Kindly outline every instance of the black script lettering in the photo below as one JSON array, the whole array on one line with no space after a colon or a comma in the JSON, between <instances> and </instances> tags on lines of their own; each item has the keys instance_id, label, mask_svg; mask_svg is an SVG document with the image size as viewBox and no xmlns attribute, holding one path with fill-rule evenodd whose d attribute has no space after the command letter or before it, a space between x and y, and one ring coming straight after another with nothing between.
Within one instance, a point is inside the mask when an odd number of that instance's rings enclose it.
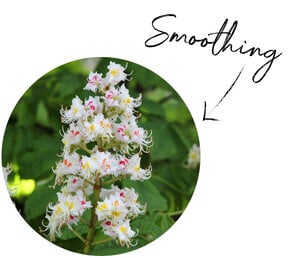
<instances>
[{"instance_id":1,"label":"black script lettering","mask_svg":"<svg viewBox=\"0 0 301 258\"><path fill-rule=\"evenodd\" d=\"M171 42L174 40L177 42L181 41L183 39L184 42L187 43L187 36L186 34L182 34L180 37L178 33L174 32L171 36L169 40Z\"/></svg>"},{"instance_id":2,"label":"black script lettering","mask_svg":"<svg viewBox=\"0 0 301 258\"><path fill-rule=\"evenodd\" d=\"M262 80L266 75L269 71L275 59L279 57L283 53L279 53L277 56L276 50L268 50L262 55L266 58L270 58L271 56L271 59L269 60L264 64L253 74L252 79L254 83L258 83L262 81ZM265 70L261 76L259 74L264 68ZM266 54L270 52L272 53L269 55ZM259 78L256 77L259 76Z\"/></svg>"},{"instance_id":3,"label":"black script lettering","mask_svg":"<svg viewBox=\"0 0 301 258\"><path fill-rule=\"evenodd\" d=\"M208 36L216 35L215 39L214 39L211 51L213 55L217 56L218 55L222 52L225 52L229 47L232 53L233 52L232 48L233 48L232 44L229 43L235 32L237 27L238 23L237 21L233 22L233 23L228 33L224 31L226 26L227 26L228 20L226 18L220 29L217 33L209 33ZM218 50L218 43L220 40L222 35L224 35L226 36L222 45Z\"/></svg>"},{"instance_id":4,"label":"black script lettering","mask_svg":"<svg viewBox=\"0 0 301 258\"><path fill-rule=\"evenodd\" d=\"M152 23L152 27L159 33L151 37L145 41L145 46L148 47L156 47L162 44L169 38L169 34L166 32L159 29L155 26L155 22L160 19L166 17L172 17L176 18L176 15L174 14L166 14L157 17L153 19ZM163 39L162 37L163 35ZM153 42L154 41L156 42Z\"/></svg>"},{"instance_id":5,"label":"black script lettering","mask_svg":"<svg viewBox=\"0 0 301 258\"><path fill-rule=\"evenodd\" d=\"M227 33L225 30L229 19L226 19L217 33L209 33L208 36L215 35L216 36L211 49L213 55L218 55L222 52L224 52L228 50L233 53L237 52L243 55L248 54L250 57L255 55L266 58L272 58L265 63L256 70L252 77L252 81L255 83L260 83L266 75L270 69L272 65L274 60L279 57L282 53L277 54L277 52L274 48L266 51L262 51L260 47L251 47L247 49L245 45L247 43L244 39L244 44L236 48L230 42L235 32L238 25L238 21L234 21L231 27ZM225 34L224 40L219 48L218 46L219 40L220 42ZM263 69L263 73L260 77L260 73Z\"/></svg>"},{"instance_id":6,"label":"black script lettering","mask_svg":"<svg viewBox=\"0 0 301 258\"><path fill-rule=\"evenodd\" d=\"M161 45L166 42L174 42L178 43L181 42L189 45L193 45L198 42L200 46L204 48L211 45L211 51L212 55L217 56L222 53L228 51L232 53L238 53L242 55L256 56L263 57L268 60L258 68L252 76L252 81L255 83L260 83L267 74L271 68L274 61L283 53L277 53L276 49L271 49L264 51L259 47L246 47L247 42L244 39L243 43L237 46L231 42L236 31L238 26L238 21L234 21L229 29L226 28L228 24L228 19L225 19L223 23L218 32L209 33L207 37L198 37L194 35L189 37L186 33L181 34L174 32L171 34L165 31L160 29L156 26L156 22L160 19L167 17L172 17L176 18L176 14L166 14L154 18L152 22L152 26L156 32L159 32L145 41L145 47L156 47Z\"/></svg>"}]
</instances>

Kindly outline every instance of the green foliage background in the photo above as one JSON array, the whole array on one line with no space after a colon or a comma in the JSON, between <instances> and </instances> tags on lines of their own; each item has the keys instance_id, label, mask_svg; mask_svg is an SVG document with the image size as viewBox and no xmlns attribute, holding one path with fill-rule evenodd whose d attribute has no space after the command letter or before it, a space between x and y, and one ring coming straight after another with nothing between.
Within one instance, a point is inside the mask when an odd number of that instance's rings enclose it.
<instances>
[{"instance_id":1,"label":"green foliage background","mask_svg":"<svg viewBox=\"0 0 301 258\"><path fill-rule=\"evenodd\" d=\"M143 182L135 182L128 180L121 182L125 186L133 186L139 194L139 200L142 204L147 202L147 213L136 218L131 224L134 230L139 229L136 246L128 248L119 246L113 241L94 247L92 254L97 255L108 255L121 253L138 248L156 239L175 223L187 205L192 195L197 181L199 168L190 171L182 166L187 160L189 150L194 143L199 144L197 132L190 114L186 106L176 92L171 88L167 82L151 71L136 64L122 60L109 58L94 58L75 61L59 67L51 71L37 81L27 90L14 109L8 122L4 137L2 151L2 165L9 163L13 164L14 173L9 177L9 181L14 181L17 175L22 179L33 179L35 183L34 191L30 194L20 193L13 197L19 211L32 228L38 232L48 203L57 201L56 192L59 190L48 187L54 183L54 174L52 170L59 158L63 144L59 133L62 128L59 111L62 105L69 107L73 98L76 94L82 99L89 96L91 92L83 90L88 74L90 70L106 73L108 64L110 60L127 67L127 73L131 73L132 79L126 83L131 95L135 97L142 93L142 106L138 109L141 114L139 125L152 131L154 143L150 153L145 155L142 160L144 167L151 163L153 168L153 173L151 179ZM67 230L63 230L63 235L54 243L64 248L81 253L82 242ZM88 230L83 224L79 223L76 230L84 235ZM96 240L101 240L103 236L99 230L96 235ZM89 216L87 211L84 216Z\"/></svg>"}]
</instances>

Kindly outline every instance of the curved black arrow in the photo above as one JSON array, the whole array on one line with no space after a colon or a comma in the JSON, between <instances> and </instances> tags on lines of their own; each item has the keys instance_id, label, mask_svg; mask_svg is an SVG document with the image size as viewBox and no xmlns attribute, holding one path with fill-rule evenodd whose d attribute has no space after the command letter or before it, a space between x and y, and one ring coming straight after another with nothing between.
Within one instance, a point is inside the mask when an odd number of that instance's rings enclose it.
<instances>
[{"instance_id":1,"label":"curved black arrow","mask_svg":"<svg viewBox=\"0 0 301 258\"><path fill-rule=\"evenodd\" d=\"M220 105L220 104L229 93L232 89L240 76L245 67L244 65L243 67L234 81L231 85L230 87L223 96L218 102L208 113L208 114L210 113ZM204 106L203 121L209 121L207 120L214 121L220 121L220 120L215 118L209 117L207 115L207 104L205 100L204 102Z\"/></svg>"}]
</instances>

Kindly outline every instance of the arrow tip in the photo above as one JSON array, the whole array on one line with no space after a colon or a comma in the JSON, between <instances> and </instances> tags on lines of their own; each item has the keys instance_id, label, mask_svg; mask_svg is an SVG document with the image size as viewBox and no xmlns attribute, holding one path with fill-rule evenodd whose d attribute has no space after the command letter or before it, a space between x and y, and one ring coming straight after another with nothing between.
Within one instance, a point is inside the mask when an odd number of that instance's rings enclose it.
<instances>
[{"instance_id":1,"label":"arrow tip","mask_svg":"<svg viewBox=\"0 0 301 258\"><path fill-rule=\"evenodd\" d=\"M207 104L205 100L204 103L204 110L203 117L203 121L209 121L207 120L214 121L219 121L219 119L208 117L207 116Z\"/></svg>"}]
</instances>

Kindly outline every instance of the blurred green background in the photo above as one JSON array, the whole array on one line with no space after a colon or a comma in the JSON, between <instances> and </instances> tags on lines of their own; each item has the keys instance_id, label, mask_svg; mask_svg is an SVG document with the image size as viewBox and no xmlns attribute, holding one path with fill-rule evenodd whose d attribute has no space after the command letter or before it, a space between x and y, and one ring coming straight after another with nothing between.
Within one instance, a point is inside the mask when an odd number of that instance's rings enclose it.
<instances>
[{"instance_id":1,"label":"blurred green background","mask_svg":"<svg viewBox=\"0 0 301 258\"><path fill-rule=\"evenodd\" d=\"M193 170L189 170L183 167L187 159L189 150L194 143L199 145L197 132L190 114L186 106L176 92L171 88L167 82L151 71L137 64L122 60L110 58L92 58L75 61L59 67L51 71L38 80L27 90L14 109L8 122L4 137L2 149L2 166L11 163L13 167L13 172L9 177L9 186L19 188L12 198L19 212L35 231L39 232L48 202L57 202L56 192L60 189L53 189L48 186L54 184L54 174L52 170L59 158L63 145L59 132L64 128L61 123L59 110L61 106L68 107L76 94L82 99L94 93L82 89L86 83L89 72L94 71L105 74L110 60L127 67L126 73L131 73L131 79L126 83L131 95L135 97L142 92L142 104L139 110L141 116L138 125L152 131L154 144L149 154L145 154L142 160L142 167L147 167L151 162L153 170L151 179L143 182L133 182L126 179L122 184L126 186L133 186L139 194L139 200L142 204L147 202L147 213L136 218L131 224L134 230L139 229L137 246L128 248L119 246L113 241L94 248L91 254L98 255L107 255L121 253L138 248L150 242L158 237L174 224L188 204L194 190L198 177L199 167ZM80 252L81 242L71 233L65 230L61 238L58 238L55 244L73 251ZM86 234L86 227L79 224L76 229L82 234ZM101 233L95 237L102 238Z\"/></svg>"}]
</instances>

